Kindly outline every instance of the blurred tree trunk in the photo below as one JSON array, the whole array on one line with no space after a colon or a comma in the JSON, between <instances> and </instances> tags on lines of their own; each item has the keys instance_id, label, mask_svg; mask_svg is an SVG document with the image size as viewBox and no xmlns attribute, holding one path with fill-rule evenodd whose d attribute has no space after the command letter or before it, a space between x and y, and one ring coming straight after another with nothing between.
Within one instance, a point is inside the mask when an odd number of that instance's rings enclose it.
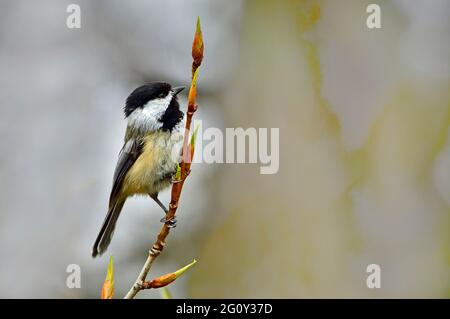
<instances>
[{"instance_id":1,"label":"blurred tree trunk","mask_svg":"<svg viewBox=\"0 0 450 319\"><path fill-rule=\"evenodd\" d=\"M445 134L450 122L448 96L442 88L431 113L420 105L428 101L401 83L391 102L378 108L385 111L378 118L374 115L368 141L357 150L349 151L344 144L340 119L322 96L322 71L316 41L325 35L311 33L320 19L325 5L315 1L249 1L246 10L239 67L232 86L226 91L226 127L280 127L280 171L274 175L259 175L259 165L224 165L214 185L219 196L215 199L214 214L224 216L224 221L204 238L198 266L190 282L190 296L195 297L347 297L440 296L448 287L448 253L443 253L448 237L439 225L449 221L448 207L437 197L428 180L414 180L419 172L428 172L433 158L442 147L437 144ZM383 272L382 289L372 290L366 287L366 266L372 263L380 264ZM365 5L361 3L359 17L349 11L348 19L365 17ZM431 237L414 238L414 234L422 232ZM440 248L432 247L438 241ZM433 236L429 229L437 231Z\"/></svg>"}]
</instances>

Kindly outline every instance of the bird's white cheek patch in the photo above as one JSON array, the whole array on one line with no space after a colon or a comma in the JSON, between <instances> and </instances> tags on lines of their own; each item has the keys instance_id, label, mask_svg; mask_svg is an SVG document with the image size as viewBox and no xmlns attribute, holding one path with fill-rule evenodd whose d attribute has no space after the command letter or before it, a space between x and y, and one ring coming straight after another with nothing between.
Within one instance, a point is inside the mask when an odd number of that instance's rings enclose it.
<instances>
[{"instance_id":1,"label":"bird's white cheek patch","mask_svg":"<svg viewBox=\"0 0 450 319\"><path fill-rule=\"evenodd\" d=\"M133 111L128 118L129 127L130 126L141 132L155 131L159 129L164 125L159 120L165 112L172 98L171 92L167 97L150 101L146 104L145 104L143 108L139 108Z\"/></svg>"}]
</instances>

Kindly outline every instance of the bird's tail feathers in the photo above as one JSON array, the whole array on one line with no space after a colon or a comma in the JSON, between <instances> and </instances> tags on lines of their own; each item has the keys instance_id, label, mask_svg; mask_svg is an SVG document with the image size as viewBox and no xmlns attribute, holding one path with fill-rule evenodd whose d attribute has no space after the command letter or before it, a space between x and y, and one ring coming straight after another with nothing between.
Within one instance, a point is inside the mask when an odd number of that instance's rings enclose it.
<instances>
[{"instance_id":1,"label":"bird's tail feathers","mask_svg":"<svg viewBox=\"0 0 450 319\"><path fill-rule=\"evenodd\" d=\"M92 257L96 257L98 255L102 255L107 249L111 241L118 218L122 209L124 205L125 201L118 201L112 205L111 204L109 209L101 228L99 233L95 241L92 251Z\"/></svg>"}]
</instances>

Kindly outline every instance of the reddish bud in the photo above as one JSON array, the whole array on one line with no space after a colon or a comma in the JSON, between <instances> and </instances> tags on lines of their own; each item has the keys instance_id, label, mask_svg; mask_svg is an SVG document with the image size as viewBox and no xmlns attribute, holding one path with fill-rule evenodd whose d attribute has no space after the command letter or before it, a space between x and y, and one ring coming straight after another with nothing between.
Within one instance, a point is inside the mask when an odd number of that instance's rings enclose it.
<instances>
[{"instance_id":1,"label":"reddish bud","mask_svg":"<svg viewBox=\"0 0 450 319\"><path fill-rule=\"evenodd\" d=\"M193 70L195 73L195 71L201 64L203 57L204 47L202 33L200 23L200 18L198 17L197 21L196 30L192 46L192 56L194 61L193 64Z\"/></svg>"}]
</instances>

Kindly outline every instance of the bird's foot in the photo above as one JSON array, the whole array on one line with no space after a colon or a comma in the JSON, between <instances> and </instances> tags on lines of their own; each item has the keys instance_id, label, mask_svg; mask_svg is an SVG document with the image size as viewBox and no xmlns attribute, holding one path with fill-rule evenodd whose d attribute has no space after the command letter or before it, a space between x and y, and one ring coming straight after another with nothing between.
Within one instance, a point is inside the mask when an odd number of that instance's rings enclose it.
<instances>
[{"instance_id":1,"label":"bird's foot","mask_svg":"<svg viewBox=\"0 0 450 319\"><path fill-rule=\"evenodd\" d=\"M166 218L168 217L164 217L159 221L165 224L170 228L175 228L176 226L177 220L176 218L168 219Z\"/></svg>"}]
</instances>

